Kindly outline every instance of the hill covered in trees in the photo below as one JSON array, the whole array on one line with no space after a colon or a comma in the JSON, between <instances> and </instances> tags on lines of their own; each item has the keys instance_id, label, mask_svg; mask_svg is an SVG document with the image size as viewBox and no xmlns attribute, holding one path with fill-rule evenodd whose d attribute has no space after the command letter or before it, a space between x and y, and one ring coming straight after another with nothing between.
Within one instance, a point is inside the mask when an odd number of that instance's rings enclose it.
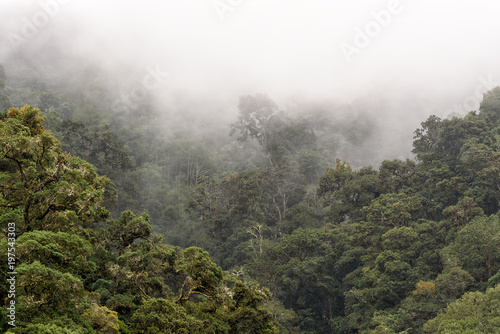
<instances>
[{"instance_id":1,"label":"hill covered in trees","mask_svg":"<svg viewBox=\"0 0 500 334\"><path fill-rule=\"evenodd\" d=\"M370 113L357 107L297 103L285 111L263 93L240 97L237 116L231 124L190 125L167 124L169 120L149 99L127 111L108 109L115 97L91 78L78 86L43 83L20 76L12 81L0 70L0 108L6 108L0 116L0 211L2 255L9 252L8 223L16 223L16 327L11 327L4 311L0 324L3 331L14 333L466 333L495 333L499 328L500 226L500 87L486 93L478 112L448 119L429 116L414 133L413 160L384 160L378 167L364 166L363 155L383 155L387 153L372 134ZM9 291L6 260L0 265L1 291ZM3 294L6 307L12 299ZM353 157L353 165L342 159Z\"/></svg>"}]
</instances>

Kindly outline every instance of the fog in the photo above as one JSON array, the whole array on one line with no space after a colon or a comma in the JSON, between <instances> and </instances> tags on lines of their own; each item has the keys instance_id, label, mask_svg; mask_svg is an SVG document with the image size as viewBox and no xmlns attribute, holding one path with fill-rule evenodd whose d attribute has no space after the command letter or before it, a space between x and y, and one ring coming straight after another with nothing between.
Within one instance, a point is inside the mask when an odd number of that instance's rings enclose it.
<instances>
[{"instance_id":1,"label":"fog","mask_svg":"<svg viewBox=\"0 0 500 334\"><path fill-rule=\"evenodd\" d=\"M107 79L107 84L116 94L127 95L138 85L146 85L158 104L158 109L166 112L170 118L181 120L185 116L230 122L236 117L238 97L245 94L265 93L286 109L291 100L354 106L370 113L385 143L396 145L394 158L409 156L412 132L431 113L445 118L452 114L462 114L478 108L479 99L482 94L500 83L500 47L498 40L500 2L493 0L466 1L396 0L375 1L279 0L234 0L102 1L52 0L30 1L2 0L0 4L0 63L4 64L8 76L13 80L26 63L45 70L39 77L51 76L64 82L88 64L93 64Z\"/></svg>"}]
</instances>

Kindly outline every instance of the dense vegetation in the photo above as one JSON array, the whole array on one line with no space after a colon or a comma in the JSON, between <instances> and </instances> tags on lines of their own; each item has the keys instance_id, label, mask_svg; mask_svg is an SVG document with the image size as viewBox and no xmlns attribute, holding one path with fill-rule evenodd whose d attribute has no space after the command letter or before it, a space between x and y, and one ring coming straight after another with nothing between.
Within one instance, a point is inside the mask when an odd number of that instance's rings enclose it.
<instances>
[{"instance_id":1,"label":"dense vegetation","mask_svg":"<svg viewBox=\"0 0 500 334\"><path fill-rule=\"evenodd\" d=\"M16 222L17 290L16 328L9 326L4 313L0 322L1 329L13 333L455 333L496 333L500 325L500 134L500 87L486 93L479 111L446 120L431 115L415 133L413 147L416 160L384 160L378 168L360 166L368 160L351 152L356 167L338 158L370 141L370 119L353 108L343 106L342 115L322 105L295 104L285 112L263 93L239 98L238 115L230 125L214 123L212 128L171 124L151 97L130 108L110 109L115 96L99 82L99 76L86 75L84 80L67 85L16 74L11 80L0 66L0 108L7 108L0 116L0 225L6 237L8 222ZM6 262L0 263L1 289L7 291ZM5 255L8 238L1 237L0 247ZM383 153L374 140L369 151Z\"/></svg>"}]
</instances>

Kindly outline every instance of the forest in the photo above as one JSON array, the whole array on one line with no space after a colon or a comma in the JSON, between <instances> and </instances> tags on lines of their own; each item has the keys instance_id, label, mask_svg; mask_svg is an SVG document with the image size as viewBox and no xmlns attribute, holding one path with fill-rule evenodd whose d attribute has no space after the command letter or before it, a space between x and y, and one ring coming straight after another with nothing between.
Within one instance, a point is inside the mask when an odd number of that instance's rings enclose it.
<instances>
[{"instance_id":1,"label":"forest","mask_svg":"<svg viewBox=\"0 0 500 334\"><path fill-rule=\"evenodd\" d=\"M429 116L413 134L413 159L386 159L373 166L373 157L383 157L387 149L371 137L372 124L368 108L296 101L284 109L262 92L239 97L238 114L228 124L196 119L188 126L169 119L149 98L129 108L110 108L115 98L96 68L86 67L69 83L40 72L35 77L7 65L0 67L0 224L2 230L1 253L12 254L16 275L13 289L8 261L0 261L0 285L5 306L0 321L1 331L8 334L77 333L344 333L497 333L500 326L500 99L499 86L485 93L478 111L448 118ZM10 305L15 305L15 319L8 317ZM15 225L15 238L8 234Z\"/></svg>"}]
</instances>

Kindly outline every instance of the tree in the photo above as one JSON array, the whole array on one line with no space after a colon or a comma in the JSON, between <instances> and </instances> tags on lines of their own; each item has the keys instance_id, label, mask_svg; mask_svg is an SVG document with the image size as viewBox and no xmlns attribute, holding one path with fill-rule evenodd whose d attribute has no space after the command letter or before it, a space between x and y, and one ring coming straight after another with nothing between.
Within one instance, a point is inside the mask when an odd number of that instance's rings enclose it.
<instances>
[{"instance_id":1,"label":"tree","mask_svg":"<svg viewBox=\"0 0 500 334\"><path fill-rule=\"evenodd\" d=\"M455 300L466 292L470 288L474 281L474 279L469 273L458 266L454 266L452 267L446 267L441 274L439 274L435 280L436 291L443 302L450 302Z\"/></svg>"},{"instance_id":2,"label":"tree","mask_svg":"<svg viewBox=\"0 0 500 334\"><path fill-rule=\"evenodd\" d=\"M89 258L93 254L93 249L91 243L79 235L62 232L56 232L38 230L31 232L27 232L16 239L17 246L16 253L25 265L38 261L47 267L52 269L70 273L76 275L81 275L89 272L93 270L95 265Z\"/></svg>"},{"instance_id":3,"label":"tree","mask_svg":"<svg viewBox=\"0 0 500 334\"><path fill-rule=\"evenodd\" d=\"M497 212L500 207L500 169L498 165L500 162L500 142L497 142L497 136L496 132L500 129L500 127L496 127L492 132L484 133L481 139L477 138L473 138L466 142L462 148L463 152L461 158L464 168L470 175L470 186L466 193L480 200L483 208L487 214L491 214Z\"/></svg>"},{"instance_id":4,"label":"tree","mask_svg":"<svg viewBox=\"0 0 500 334\"><path fill-rule=\"evenodd\" d=\"M79 304L83 303L84 289L81 280L78 276L52 269L42 264L38 260L28 264L21 263L16 269L19 274L19 280L17 285L20 291L19 302L25 309L26 321L33 317L39 316L43 313L51 314L59 310L73 309Z\"/></svg>"},{"instance_id":5,"label":"tree","mask_svg":"<svg viewBox=\"0 0 500 334\"><path fill-rule=\"evenodd\" d=\"M273 166L271 152L268 148L269 125L269 121L276 112L278 107L267 95L261 94L257 94L254 96L249 95L240 97L240 100L238 105L239 113L238 120L231 125L230 136L237 131L241 134L238 138L239 141L245 141L249 137L257 140L262 147L267 151L270 165Z\"/></svg>"},{"instance_id":6,"label":"tree","mask_svg":"<svg viewBox=\"0 0 500 334\"><path fill-rule=\"evenodd\" d=\"M370 204L371 201L380 195L379 182L377 178L377 172L370 167L361 168L360 170L354 171L349 163L341 160L337 159L336 167L327 169L326 173L320 178L317 195L325 200L323 205L330 206L330 215L334 222L338 223L348 219L355 220L361 217L361 213L360 209Z\"/></svg>"},{"instance_id":7,"label":"tree","mask_svg":"<svg viewBox=\"0 0 500 334\"><path fill-rule=\"evenodd\" d=\"M448 216L455 226L460 228L466 226L474 217L478 216L482 216L484 213L483 209L480 208L474 200L473 198L467 196L460 199L456 205L450 206L443 210L443 215Z\"/></svg>"},{"instance_id":8,"label":"tree","mask_svg":"<svg viewBox=\"0 0 500 334\"><path fill-rule=\"evenodd\" d=\"M392 193L384 194L372 201L370 205L363 208L363 213L366 217L370 221L384 225L389 225L395 227L408 226L408 225L412 218L411 214L421 208L421 203L417 196L411 196L404 193L400 193L396 194Z\"/></svg>"},{"instance_id":9,"label":"tree","mask_svg":"<svg viewBox=\"0 0 500 334\"><path fill-rule=\"evenodd\" d=\"M264 302L270 299L271 293L267 288L261 287L257 282L249 286L241 281L233 279L227 279L226 283L232 296L229 308L225 318L230 327L229 333L240 334L238 333L247 334L255 333L272 334L277 334L277 330L274 326L270 312L263 307Z\"/></svg>"},{"instance_id":10,"label":"tree","mask_svg":"<svg viewBox=\"0 0 500 334\"><path fill-rule=\"evenodd\" d=\"M239 141L244 141L250 138L256 139L267 155L272 172L271 181L274 188L272 200L277 211L276 221L281 221L289 206L298 203L302 198L305 192L304 187L305 179L313 177L317 169L316 138L310 124L305 120L296 120L288 118L283 113L277 114L277 105L265 95L259 94L253 96L244 96L240 98L238 121L231 125L231 135L237 131L241 134L238 138ZM307 170L307 176L299 172Z\"/></svg>"},{"instance_id":11,"label":"tree","mask_svg":"<svg viewBox=\"0 0 500 334\"><path fill-rule=\"evenodd\" d=\"M181 264L179 269L183 271L186 275L178 300L182 302L190 299L193 294L201 294L201 295L214 297L216 295L217 287L221 284L223 276L222 269L212 262L209 257L208 253L199 248L193 247L189 247L183 251L183 263Z\"/></svg>"},{"instance_id":12,"label":"tree","mask_svg":"<svg viewBox=\"0 0 500 334\"><path fill-rule=\"evenodd\" d=\"M412 152L416 154L417 158L421 163L416 170L414 181L423 198L423 204L428 207L431 219L440 220L443 209L456 203L461 197L468 196L476 198L470 191L470 184L473 180L470 176L470 169L464 162L469 159L463 156L470 142L474 142L485 133L491 129L491 125L472 111L463 118L441 119L435 116L431 116L423 123L421 128L416 130L413 144L414 148Z\"/></svg>"},{"instance_id":13,"label":"tree","mask_svg":"<svg viewBox=\"0 0 500 334\"><path fill-rule=\"evenodd\" d=\"M343 306L344 298L341 284L343 277L358 266L355 251L351 250L351 254L347 254L351 237L342 230L329 228L307 229L298 228L290 235L284 237L265 251L263 256L250 267L250 274L270 287L274 293L285 307L293 309L297 315L297 322L304 322L301 326L303 331L326 332L331 332L336 326L334 322L336 318L343 315ZM312 324L305 320L309 318ZM305 312L309 316L304 316Z\"/></svg>"},{"instance_id":14,"label":"tree","mask_svg":"<svg viewBox=\"0 0 500 334\"><path fill-rule=\"evenodd\" d=\"M416 163L408 158L406 161L396 160L388 161L390 160L383 161L379 169L378 177L380 180L380 188L386 192L395 193L414 187L414 175L416 172Z\"/></svg>"},{"instance_id":15,"label":"tree","mask_svg":"<svg viewBox=\"0 0 500 334\"><path fill-rule=\"evenodd\" d=\"M132 323L131 334L154 334L158 333L175 334L179 333L189 334L204 333L203 328L203 322L188 314L183 307L171 301L164 299L154 299L147 302L138 309L131 318Z\"/></svg>"},{"instance_id":16,"label":"tree","mask_svg":"<svg viewBox=\"0 0 500 334\"><path fill-rule=\"evenodd\" d=\"M108 242L108 246L112 247L118 250L118 255L122 255L126 249L130 247L135 240L140 239L147 239L151 234L151 228L148 215L144 213L137 217L132 211L124 211L118 219L112 219L108 220L106 225L107 231L106 238Z\"/></svg>"},{"instance_id":17,"label":"tree","mask_svg":"<svg viewBox=\"0 0 500 334\"><path fill-rule=\"evenodd\" d=\"M500 286L488 289L485 293L478 291L467 293L458 300L448 305L444 311L435 318L426 323L424 327L424 332L442 334L447 333L451 334L468 333L472 334L489 333L497 333L500 325Z\"/></svg>"},{"instance_id":18,"label":"tree","mask_svg":"<svg viewBox=\"0 0 500 334\"><path fill-rule=\"evenodd\" d=\"M0 163L2 167L0 182L0 187L2 191L0 199L0 221L10 220L18 222L18 234L39 229L47 229L65 231L74 230L105 218L109 213L100 205L103 200L105 189L111 185L108 178L98 176L90 164L61 151L60 142L41 126L43 119L39 116L39 110L28 106L19 109L13 108L0 117Z\"/></svg>"},{"instance_id":19,"label":"tree","mask_svg":"<svg viewBox=\"0 0 500 334\"><path fill-rule=\"evenodd\" d=\"M446 303L440 300L440 296L436 292L436 288L435 283L421 280L415 285L416 289L412 291L412 294L403 300L398 308L392 310L376 311L372 321L372 326L378 326L373 330L368 333L408 333L419 332L425 322L435 317Z\"/></svg>"},{"instance_id":20,"label":"tree","mask_svg":"<svg viewBox=\"0 0 500 334\"><path fill-rule=\"evenodd\" d=\"M489 122L494 124L497 123L500 118L500 87L496 87L490 91L484 94L483 99L480 105L480 113L479 115Z\"/></svg>"},{"instance_id":21,"label":"tree","mask_svg":"<svg viewBox=\"0 0 500 334\"><path fill-rule=\"evenodd\" d=\"M104 306L100 306L94 303L83 315L83 317L91 321L93 327L98 333L113 334L117 333L120 328L118 321L118 317L116 312L110 310Z\"/></svg>"},{"instance_id":22,"label":"tree","mask_svg":"<svg viewBox=\"0 0 500 334\"><path fill-rule=\"evenodd\" d=\"M432 114L425 122L421 123L421 129L417 129L414 134L414 139L413 146L414 148L412 152L416 154L418 159L425 162L429 162L435 159L438 156L435 152L438 147L438 143L440 134L440 128L442 127L442 123L440 118Z\"/></svg>"},{"instance_id":23,"label":"tree","mask_svg":"<svg viewBox=\"0 0 500 334\"><path fill-rule=\"evenodd\" d=\"M443 255L454 256L456 261L479 282L485 282L497 272L500 268L500 221L499 217L495 215L490 217L482 216L474 218L471 222L459 231L456 239L449 247Z\"/></svg>"}]
</instances>

